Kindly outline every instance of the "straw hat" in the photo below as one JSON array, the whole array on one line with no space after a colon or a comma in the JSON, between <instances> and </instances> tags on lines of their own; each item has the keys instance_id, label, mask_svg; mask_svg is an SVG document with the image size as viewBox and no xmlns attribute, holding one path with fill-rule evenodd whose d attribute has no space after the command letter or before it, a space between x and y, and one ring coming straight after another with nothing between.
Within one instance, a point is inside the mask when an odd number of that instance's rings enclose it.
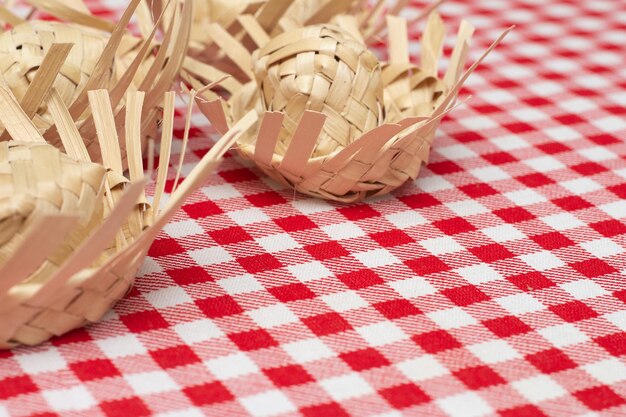
<instances>
[{"instance_id":1,"label":"straw hat","mask_svg":"<svg viewBox=\"0 0 626 417\"><path fill-rule=\"evenodd\" d=\"M234 132L244 131L255 122L255 115L251 113L217 143L172 194L167 203L160 207L167 177L174 116L174 93L166 93L164 101L164 118L159 167L153 203L149 204L144 195L144 183L140 139L142 111L146 96L143 92L131 92L126 96L127 110L122 125L124 129L130 176L124 176L116 125L109 95L106 90L89 91L89 107L94 117L104 164L91 162L83 141L56 89L52 90L46 103L62 141L65 152L47 143L23 110L6 85L0 85L0 120L10 140L0 143L0 272L0 349L22 344L33 345L101 318L110 307L128 291L152 241L189 194L198 188L208 177L223 154L237 138Z\"/></svg>"},{"instance_id":2,"label":"straw hat","mask_svg":"<svg viewBox=\"0 0 626 417\"><path fill-rule=\"evenodd\" d=\"M352 15L337 15L332 18L333 26L326 24L301 27L273 36L264 30L259 16L241 16L242 32L235 37L214 27L213 31L220 36L212 38L234 62L239 62L241 71L251 73L248 83L223 84L226 91L205 92L197 97L198 104L217 130L222 132L251 109L259 114L259 122L237 142L237 149L244 158L251 160L270 177L305 194L343 202L351 202L390 192L418 175L421 165L427 162L431 145L442 117L454 107L459 90L467 77L508 32L504 32L467 71L463 70L473 28L468 22L462 22L446 74L439 76L439 62L446 30L439 15L431 12L421 39L421 62L419 67L409 61L407 20L393 16L386 16L389 61L379 63L366 46L367 33L375 33L376 23L364 23ZM220 73L189 64L182 71L191 83L210 81ZM251 54L245 42L238 45L237 39L254 39L257 47ZM319 16L329 9L329 2L313 15Z\"/></svg>"}]
</instances>

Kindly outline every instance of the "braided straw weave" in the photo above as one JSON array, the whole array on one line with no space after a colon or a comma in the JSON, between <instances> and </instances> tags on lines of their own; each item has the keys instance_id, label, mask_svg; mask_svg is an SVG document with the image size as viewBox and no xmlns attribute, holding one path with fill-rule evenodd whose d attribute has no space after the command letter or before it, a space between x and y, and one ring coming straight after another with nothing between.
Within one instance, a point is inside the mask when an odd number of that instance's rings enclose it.
<instances>
[{"instance_id":1,"label":"braided straw weave","mask_svg":"<svg viewBox=\"0 0 626 417\"><path fill-rule=\"evenodd\" d=\"M143 7L138 7L143 0L132 0L117 24L104 21L90 14L86 6L73 9L60 0L28 0L35 8L62 18L65 22L48 22L36 20L17 21L13 28L0 34L0 72L28 115L32 117L37 128L46 138L49 143L60 146L60 138L56 129L51 129L53 121L44 101L45 95L50 88L56 89L76 122L83 137L87 139L86 145L89 153L94 161L101 161L100 148L95 138L95 125L87 105L87 91L98 89L109 90L117 121L121 119L125 111L124 95L128 91L146 91L146 97L142 121L142 146L150 138L155 138L163 94L170 89L182 65L188 42L192 17L191 4L176 0L169 3L167 21L162 19L163 41L156 42L157 26ZM125 31L133 15L138 15L142 32L142 37L135 37ZM63 44L69 47L52 62L44 62L53 44ZM36 75L44 78L43 91L34 91L31 86ZM53 75L35 71L42 65ZM70 4L74 7L82 4L82 0L75 0ZM124 132L121 128L117 135L123 140Z\"/></svg>"},{"instance_id":2,"label":"braided straw weave","mask_svg":"<svg viewBox=\"0 0 626 417\"><path fill-rule=\"evenodd\" d=\"M163 208L159 210L167 176L174 117L174 92L166 93L164 102L164 119L160 149L159 169L152 206L145 200L142 158L140 144L141 116L146 96L144 92L131 92L126 96L127 110L123 121L130 175L127 179L122 173L122 160L110 98L106 90L89 91L89 106L95 120L104 164L93 163L59 93L53 88L46 102L67 154L47 143L23 110L6 85L0 85L0 120L10 140L0 143L0 324L0 349L13 347L18 344L34 345L101 318L110 307L128 291L152 241L189 194L201 186L213 170L221 157L237 138L236 133L247 130L257 119L253 112L244 118L211 149L172 194Z\"/></svg>"},{"instance_id":3,"label":"braided straw weave","mask_svg":"<svg viewBox=\"0 0 626 417\"><path fill-rule=\"evenodd\" d=\"M421 63L419 67L409 62L407 20L387 15L388 53L390 61L381 63L366 49L364 38L374 29L350 15L337 15L332 20L337 26L327 24L308 26L273 36L263 30L263 25L251 16L240 18L248 37L256 40L258 48L250 55L242 47L239 58L232 56L234 62L248 62L255 79L240 86L224 86L228 93L219 97L217 91L203 93L196 97L199 106L218 131L226 131L230 125L252 109L259 115L259 122L239 140L237 148L242 156L253 161L270 177L303 193L323 198L345 202L359 201L370 196L388 193L418 175L421 165L427 162L431 145L442 117L454 107L459 90L466 79L492 49L499 44L510 29L504 32L468 70L463 72L469 41L475 29L465 21L461 24L448 69L443 77L439 76L438 69L445 33L443 22L436 12L431 12L421 41ZM233 37L222 32L223 39L214 41L225 46L236 43ZM208 70L201 78L205 82L218 75ZM320 16L324 6L313 15Z\"/></svg>"}]
</instances>

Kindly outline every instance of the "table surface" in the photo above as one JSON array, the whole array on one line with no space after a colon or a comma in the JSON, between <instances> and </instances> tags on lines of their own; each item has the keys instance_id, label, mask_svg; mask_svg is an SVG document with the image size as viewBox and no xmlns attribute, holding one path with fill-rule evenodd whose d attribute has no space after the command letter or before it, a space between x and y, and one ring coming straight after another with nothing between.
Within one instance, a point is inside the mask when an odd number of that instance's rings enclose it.
<instances>
[{"instance_id":1,"label":"table surface","mask_svg":"<svg viewBox=\"0 0 626 417\"><path fill-rule=\"evenodd\" d=\"M451 0L440 8L450 33L464 17L478 27L471 55L474 59L506 27L515 23L516 29L473 76L462 94L473 98L443 121L428 163L417 180L389 195L358 205L341 205L309 198L273 182L253 166L229 155L215 176L188 202L154 243L133 291L99 323L36 347L0 352L0 416L292 416L523 416L626 415L626 407L626 145L626 3L622 0L555 1L545 0ZM196 117L185 166L187 173L211 144L202 117ZM91 1L102 15L122 7L125 1Z\"/></svg>"}]
</instances>

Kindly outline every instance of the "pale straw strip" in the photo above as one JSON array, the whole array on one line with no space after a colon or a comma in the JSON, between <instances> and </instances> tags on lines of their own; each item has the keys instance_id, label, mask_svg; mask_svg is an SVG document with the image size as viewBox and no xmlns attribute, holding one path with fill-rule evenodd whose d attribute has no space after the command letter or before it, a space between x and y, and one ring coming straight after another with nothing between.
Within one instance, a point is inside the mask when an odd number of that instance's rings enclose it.
<instances>
[{"instance_id":1,"label":"pale straw strip","mask_svg":"<svg viewBox=\"0 0 626 417\"><path fill-rule=\"evenodd\" d=\"M42 10L60 19L75 22L83 25L110 32L114 30L114 24L110 21L99 18L87 11L81 11L71 7L68 5L66 0L25 0L30 4L38 9Z\"/></svg>"},{"instance_id":2,"label":"pale straw strip","mask_svg":"<svg viewBox=\"0 0 626 417\"><path fill-rule=\"evenodd\" d=\"M88 92L89 100L98 136L103 162L105 166L119 173L123 172L121 152L119 142L115 121L111 108L111 105L107 90L94 90Z\"/></svg>"},{"instance_id":3,"label":"pale straw strip","mask_svg":"<svg viewBox=\"0 0 626 417\"><path fill-rule=\"evenodd\" d=\"M79 161L90 161L90 157L80 133L61 97L56 89L52 89L49 95L47 104L66 153L73 158Z\"/></svg>"},{"instance_id":4,"label":"pale straw strip","mask_svg":"<svg viewBox=\"0 0 626 417\"><path fill-rule=\"evenodd\" d=\"M155 215L159 214L160 202L165 189L165 185L167 177L169 165L174 120L175 104L175 93L170 91L165 94L163 109L163 117L162 132L159 156L159 163L157 171L157 176L153 201L153 208Z\"/></svg>"},{"instance_id":5,"label":"pale straw strip","mask_svg":"<svg viewBox=\"0 0 626 417\"><path fill-rule=\"evenodd\" d=\"M43 138L28 116L27 116L19 105L15 97L2 78L3 83L0 83L0 108L3 108L0 112L0 120L11 137L16 140L32 142L45 142Z\"/></svg>"},{"instance_id":6,"label":"pale straw strip","mask_svg":"<svg viewBox=\"0 0 626 417\"><path fill-rule=\"evenodd\" d=\"M256 160L263 165L270 165L278 137L285 115L283 112L265 112L259 128L259 131L256 139L254 155Z\"/></svg>"}]
</instances>

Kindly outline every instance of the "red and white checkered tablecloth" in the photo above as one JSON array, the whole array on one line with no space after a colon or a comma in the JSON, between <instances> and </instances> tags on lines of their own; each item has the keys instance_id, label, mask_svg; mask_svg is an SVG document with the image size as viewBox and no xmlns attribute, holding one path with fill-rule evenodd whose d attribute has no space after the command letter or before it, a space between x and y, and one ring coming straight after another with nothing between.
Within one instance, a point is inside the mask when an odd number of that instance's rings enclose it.
<instances>
[{"instance_id":1,"label":"red and white checkered tablecloth","mask_svg":"<svg viewBox=\"0 0 626 417\"><path fill-rule=\"evenodd\" d=\"M474 58L506 27L516 23L517 28L472 77L464 92L474 97L443 122L428 163L418 179L390 195L357 205L342 205L309 198L273 182L253 166L232 155L226 159L215 176L182 209L153 245L134 290L101 322L38 347L0 352L0 417L9 416L230 416L282 417L403 416L626 416L626 2L622 0L557 1L553 0L451 0L440 8L451 33L463 17L479 27L471 50ZM202 117L196 117L185 168L187 173L211 144ZM124 1L91 2L102 14L122 6Z\"/></svg>"}]
</instances>

